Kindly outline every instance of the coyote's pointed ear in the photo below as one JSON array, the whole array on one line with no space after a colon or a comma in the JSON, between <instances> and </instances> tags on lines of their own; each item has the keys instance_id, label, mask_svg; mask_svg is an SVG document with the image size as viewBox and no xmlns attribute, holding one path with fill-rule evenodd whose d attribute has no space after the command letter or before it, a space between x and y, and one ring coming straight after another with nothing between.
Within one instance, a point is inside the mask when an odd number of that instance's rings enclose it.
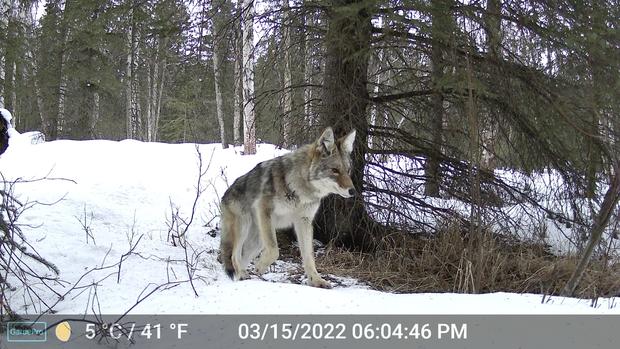
<instances>
[{"instance_id":1,"label":"coyote's pointed ear","mask_svg":"<svg viewBox=\"0 0 620 349\"><path fill-rule=\"evenodd\" d=\"M333 131L331 127L327 127L317 141L317 148L322 154L326 155L330 155L332 152L334 144L334 135Z\"/></svg>"},{"instance_id":2,"label":"coyote's pointed ear","mask_svg":"<svg viewBox=\"0 0 620 349\"><path fill-rule=\"evenodd\" d=\"M346 153L351 153L353 149L353 145L355 140L356 134L356 130L352 130L351 132L344 137L340 139L341 146L341 150Z\"/></svg>"}]
</instances>

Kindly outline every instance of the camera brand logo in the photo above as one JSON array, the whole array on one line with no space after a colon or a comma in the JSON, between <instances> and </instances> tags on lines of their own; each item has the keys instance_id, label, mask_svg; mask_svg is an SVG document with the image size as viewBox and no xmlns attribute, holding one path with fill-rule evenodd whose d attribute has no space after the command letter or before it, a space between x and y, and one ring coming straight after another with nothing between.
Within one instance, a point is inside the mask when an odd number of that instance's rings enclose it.
<instances>
[{"instance_id":1,"label":"camera brand logo","mask_svg":"<svg viewBox=\"0 0 620 349\"><path fill-rule=\"evenodd\" d=\"M17 322L7 322L7 342L47 342L47 322L41 322L15 321Z\"/></svg>"}]
</instances>

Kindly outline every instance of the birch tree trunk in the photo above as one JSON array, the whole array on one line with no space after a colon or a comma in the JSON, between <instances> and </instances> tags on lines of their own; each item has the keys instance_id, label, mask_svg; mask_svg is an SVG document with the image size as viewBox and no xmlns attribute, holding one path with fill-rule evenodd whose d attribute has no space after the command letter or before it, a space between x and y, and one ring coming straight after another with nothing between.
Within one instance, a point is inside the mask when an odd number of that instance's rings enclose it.
<instances>
[{"instance_id":1,"label":"birch tree trunk","mask_svg":"<svg viewBox=\"0 0 620 349\"><path fill-rule=\"evenodd\" d=\"M90 128L89 132L92 139L96 139L99 138L96 131L97 124L100 118L100 96L96 86L92 94L93 102L90 123L89 128Z\"/></svg>"},{"instance_id":2,"label":"birch tree trunk","mask_svg":"<svg viewBox=\"0 0 620 349\"><path fill-rule=\"evenodd\" d=\"M241 137L240 133L242 114L242 101L243 97L242 86L242 34L241 23L239 20L235 19L235 27L240 30L235 30L234 45L234 59L233 76L234 80L233 85L234 94L233 99L233 141L236 146L241 145ZM236 4L237 12L240 13L243 9L238 2ZM234 17L239 19L239 16Z\"/></svg>"},{"instance_id":3,"label":"birch tree trunk","mask_svg":"<svg viewBox=\"0 0 620 349\"><path fill-rule=\"evenodd\" d=\"M254 109L254 54L253 33L254 5L253 0L242 0L242 17L243 55L242 59L243 63L243 67L242 71L243 75L244 132L244 154L251 155L256 153L256 129Z\"/></svg>"},{"instance_id":4,"label":"birch tree trunk","mask_svg":"<svg viewBox=\"0 0 620 349\"><path fill-rule=\"evenodd\" d=\"M154 85L152 75L155 75L156 75L156 68L154 66L156 65L151 57L147 63L146 80L147 90L146 88L147 99L145 115L146 127L146 140L150 143L152 140L153 117L154 93ZM153 74L151 70L155 70L155 73ZM158 59L155 57L155 61Z\"/></svg>"},{"instance_id":5,"label":"birch tree trunk","mask_svg":"<svg viewBox=\"0 0 620 349\"><path fill-rule=\"evenodd\" d=\"M127 56L126 67L125 86L126 108L126 124L127 138L131 139L135 136L133 135L132 114L132 77L133 45L133 33L134 29L133 22L133 7L130 11L130 20L129 29L127 32Z\"/></svg>"},{"instance_id":6,"label":"birch tree trunk","mask_svg":"<svg viewBox=\"0 0 620 349\"><path fill-rule=\"evenodd\" d=\"M374 95L377 96L381 93L386 93L390 88L393 77L392 74L392 70L388 69L390 65L390 54L381 48L377 58L371 61L375 75L373 91ZM383 127L387 126L388 120L388 111L381 103L377 103L372 106L370 112L370 127ZM386 140L387 139L369 135L368 140L369 148L374 149L385 149L386 143L385 145ZM378 157L383 161L387 160L386 154L382 154Z\"/></svg>"},{"instance_id":7,"label":"birch tree trunk","mask_svg":"<svg viewBox=\"0 0 620 349\"><path fill-rule=\"evenodd\" d=\"M370 60L371 69L368 70L374 70L374 80L373 93L376 97L379 93L380 89L379 87L382 83L382 64L385 57L385 50L380 48L376 58ZM380 104L372 104L370 112L370 126L373 127L377 125L377 117L380 112ZM376 149L375 137L369 134L368 139L368 144L370 149ZM383 28L385 19L381 17L378 20L378 24L379 28Z\"/></svg>"},{"instance_id":8,"label":"birch tree trunk","mask_svg":"<svg viewBox=\"0 0 620 349\"><path fill-rule=\"evenodd\" d=\"M222 21L219 9L221 5L221 1L214 1L212 5L213 41L213 62L212 62L214 77L214 82L216 105L216 113L220 134L220 139L223 150L229 146L226 139L222 94L221 70L223 69L222 64L222 46L221 42L223 38L219 23Z\"/></svg>"},{"instance_id":9,"label":"birch tree trunk","mask_svg":"<svg viewBox=\"0 0 620 349\"><path fill-rule=\"evenodd\" d=\"M304 61L304 84L307 84L304 88L303 94L304 112L304 119L308 125L313 125L313 115L312 117L313 110L311 106L313 95L313 91L311 85L313 84L312 63L310 60L312 59L308 54L310 49L306 39L305 44L305 49L306 53Z\"/></svg>"},{"instance_id":10,"label":"birch tree trunk","mask_svg":"<svg viewBox=\"0 0 620 349\"><path fill-rule=\"evenodd\" d=\"M292 101L292 75L291 68L290 45L291 47L290 17L289 0L283 0L283 12L284 14L282 28L284 56L283 89L283 108L282 125L283 147L286 148L290 148L292 144L291 133L291 123L293 106Z\"/></svg>"},{"instance_id":11,"label":"birch tree trunk","mask_svg":"<svg viewBox=\"0 0 620 349\"><path fill-rule=\"evenodd\" d=\"M16 77L18 73L18 67L14 59L11 65L10 86L10 101L9 105L14 111L13 126L17 128L20 126L20 114L17 108L17 104L16 81Z\"/></svg>"},{"instance_id":12,"label":"birch tree trunk","mask_svg":"<svg viewBox=\"0 0 620 349\"><path fill-rule=\"evenodd\" d=\"M67 50L67 44L70 31L67 23L66 25L62 39L62 43L60 56L58 96L57 106L58 105L56 120L55 135L54 139L60 139L63 137L65 130L65 124L66 118L65 111L65 107L67 84L66 70Z\"/></svg>"},{"instance_id":13,"label":"birch tree trunk","mask_svg":"<svg viewBox=\"0 0 620 349\"><path fill-rule=\"evenodd\" d=\"M127 132L127 139L140 139L141 120L140 117L140 107L138 99L137 73L136 70L139 52L138 51L138 30L136 26L133 6L130 10L129 19L129 29L127 33L127 53L125 90L126 96L126 110Z\"/></svg>"},{"instance_id":14,"label":"birch tree trunk","mask_svg":"<svg viewBox=\"0 0 620 349\"><path fill-rule=\"evenodd\" d=\"M8 19L5 15L0 15L0 108L4 108L4 92L5 72L4 68L5 64L5 58L7 50L6 43L7 43L6 36L6 30L8 23ZM4 14L7 10L9 5L8 0L0 0L0 14Z\"/></svg>"},{"instance_id":15,"label":"birch tree trunk","mask_svg":"<svg viewBox=\"0 0 620 349\"><path fill-rule=\"evenodd\" d=\"M234 82L233 111L233 141L236 146L241 145L241 136L240 132L241 128L242 110L242 67L240 49L236 49L234 65ZM238 37L236 47L239 48L238 42L240 42Z\"/></svg>"},{"instance_id":16,"label":"birch tree trunk","mask_svg":"<svg viewBox=\"0 0 620 349\"><path fill-rule=\"evenodd\" d=\"M4 82L5 78L4 65L4 56L3 52L0 51L0 108L5 108L4 99Z\"/></svg>"},{"instance_id":17,"label":"birch tree trunk","mask_svg":"<svg viewBox=\"0 0 620 349\"><path fill-rule=\"evenodd\" d=\"M167 62L165 50L168 42L168 38L157 38L156 50L153 58L149 60L147 67L146 79L147 83L146 124L146 140L150 142L158 141L159 119L161 108L161 102L163 95L163 91L165 78L166 62Z\"/></svg>"},{"instance_id":18,"label":"birch tree trunk","mask_svg":"<svg viewBox=\"0 0 620 349\"><path fill-rule=\"evenodd\" d=\"M16 105L15 82L15 75L17 74L15 61L16 59L14 52L16 48L11 45L15 45L17 33L16 34L17 20L17 5L15 0L12 0L7 3L0 16L6 18L0 27L0 30L4 32L4 36L2 42L4 43L3 66L3 77L1 82L3 86L3 98L8 98L8 100L2 100L6 104L6 108L12 111L14 116L12 121L12 125L16 125L18 112L15 109Z\"/></svg>"},{"instance_id":19,"label":"birch tree trunk","mask_svg":"<svg viewBox=\"0 0 620 349\"><path fill-rule=\"evenodd\" d=\"M161 107L165 82L166 73L167 65L167 57L165 53L164 53L160 63L161 65L159 72L159 86L157 92L156 101L156 105L154 119L153 142L158 140L159 123L161 112ZM167 40L163 41L167 44ZM163 46L166 47L166 45Z\"/></svg>"},{"instance_id":20,"label":"birch tree trunk","mask_svg":"<svg viewBox=\"0 0 620 349\"><path fill-rule=\"evenodd\" d=\"M226 138L224 120L223 104L222 100L221 75L220 73L222 69L219 56L220 54L219 49L215 48L213 54L213 60L214 82L215 87L216 107L216 112L220 135L221 144L223 149L227 149L228 145Z\"/></svg>"}]
</instances>

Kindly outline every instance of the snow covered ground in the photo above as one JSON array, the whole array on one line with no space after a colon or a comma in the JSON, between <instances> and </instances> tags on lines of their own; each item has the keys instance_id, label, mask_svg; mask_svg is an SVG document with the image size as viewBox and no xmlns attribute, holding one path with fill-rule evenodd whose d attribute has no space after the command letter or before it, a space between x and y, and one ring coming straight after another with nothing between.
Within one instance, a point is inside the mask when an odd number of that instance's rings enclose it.
<instances>
[{"instance_id":1,"label":"snow covered ground","mask_svg":"<svg viewBox=\"0 0 620 349\"><path fill-rule=\"evenodd\" d=\"M172 220L171 213L178 210L180 217L189 218L196 191L199 169L195 144L167 144L130 141L56 141L33 145L13 138L10 148L0 159L0 171L7 183L19 180L13 188L21 204L32 205L18 220L28 241L44 257L60 269L62 283L53 284L53 289L64 296L62 300L50 290L39 284L32 285L44 297L33 302L21 288L11 292L10 301L13 308L23 313L35 313L46 309L44 304L55 304L54 309L60 313L123 313L151 291L156 290L132 310L131 314L306 314L585 314L620 313L619 299L602 299L592 308L589 300L553 297L544 299L541 295L500 293L479 295L448 294L392 294L370 290L354 280L331 276L337 283L334 289L324 290L290 282L286 277L288 271L300 273L299 264L278 262L274 272L261 278L254 276L250 281L234 282L228 279L216 259L219 240L217 232L219 198L231 182L261 161L284 153L271 145L259 144L257 156L241 156L238 148L222 150L220 144L199 145L206 172L201 183L204 191L198 202L197 214L188 230L189 258L195 265L194 285L198 298L189 283L184 250L168 242L168 227ZM135 246L134 253L125 257L131 245ZM156 288L170 281L174 287Z\"/></svg>"}]
</instances>

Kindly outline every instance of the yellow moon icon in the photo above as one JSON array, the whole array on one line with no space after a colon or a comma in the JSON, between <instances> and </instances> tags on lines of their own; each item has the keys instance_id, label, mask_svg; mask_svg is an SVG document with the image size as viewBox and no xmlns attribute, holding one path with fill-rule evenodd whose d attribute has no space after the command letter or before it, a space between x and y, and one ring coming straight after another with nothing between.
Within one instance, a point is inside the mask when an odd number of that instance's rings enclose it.
<instances>
[{"instance_id":1,"label":"yellow moon icon","mask_svg":"<svg viewBox=\"0 0 620 349\"><path fill-rule=\"evenodd\" d=\"M59 340L63 342L67 342L70 338L71 332L71 328L70 324L66 321L64 321L56 326L55 331L56 336Z\"/></svg>"}]
</instances>

